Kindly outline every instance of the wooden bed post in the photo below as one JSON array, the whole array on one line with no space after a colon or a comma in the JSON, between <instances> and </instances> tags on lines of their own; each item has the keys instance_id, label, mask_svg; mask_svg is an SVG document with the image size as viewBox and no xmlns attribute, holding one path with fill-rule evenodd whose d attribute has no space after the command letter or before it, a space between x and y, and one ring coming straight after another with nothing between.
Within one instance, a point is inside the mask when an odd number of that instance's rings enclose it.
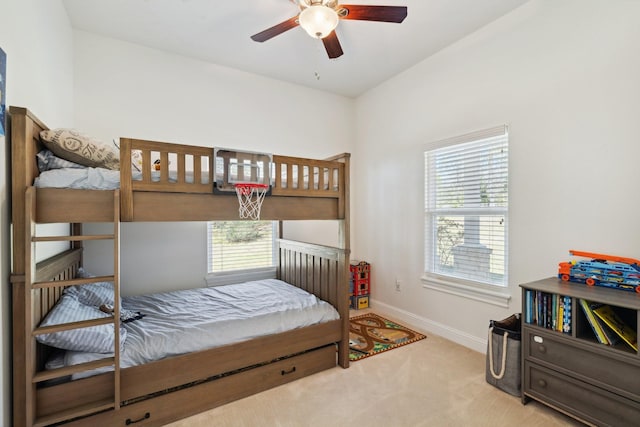
<instances>
[{"instance_id":1,"label":"wooden bed post","mask_svg":"<svg viewBox=\"0 0 640 427\"><path fill-rule=\"evenodd\" d=\"M350 153L344 153L325 160L344 162L344 171L341 182L337 184L344 189L344 196L340 199L339 210L339 246L346 251L341 267L345 292L338 309L341 318L348 319L343 324L343 337L338 347L338 364L345 369L349 367L349 298L347 287L350 279L349 275L350 251Z\"/></svg>"},{"instance_id":2,"label":"wooden bed post","mask_svg":"<svg viewBox=\"0 0 640 427\"><path fill-rule=\"evenodd\" d=\"M345 264L343 267L345 288L349 284L350 276L349 266L350 260L350 168L350 154L346 153L340 158L345 164L343 177L344 181L340 184L344 187L344 195L341 208L343 219L339 221L339 235L340 243L345 251ZM343 323L343 338L339 346L338 358L338 362L341 367L345 368L349 368L349 321ZM346 318L349 319L349 311L348 294L344 299L345 308L341 312L341 317L346 312Z\"/></svg>"},{"instance_id":3,"label":"wooden bed post","mask_svg":"<svg viewBox=\"0 0 640 427\"><path fill-rule=\"evenodd\" d=\"M120 168L120 188L121 208L120 221L132 221L134 212L133 209L133 194L131 178L132 173L131 166L131 139L127 138L120 138L120 157L121 161Z\"/></svg>"},{"instance_id":4,"label":"wooden bed post","mask_svg":"<svg viewBox=\"0 0 640 427\"><path fill-rule=\"evenodd\" d=\"M25 254L32 249L26 238L29 228L25 218L32 213L26 211L26 190L33 182L38 173L35 158L38 148L37 144L23 144L37 138L41 129L47 128L24 108L9 107L9 116L11 120L10 132L12 165L25 165L25 168L12 168L12 188L11 192L12 202L12 233L14 237L12 244L12 273L11 277L13 308L13 356L12 360L13 372L13 425L32 425L35 414L34 396L35 388L31 381L34 368L28 364L35 363L34 342L31 338L32 324L32 293L26 282L27 263L31 261Z\"/></svg>"}]
</instances>

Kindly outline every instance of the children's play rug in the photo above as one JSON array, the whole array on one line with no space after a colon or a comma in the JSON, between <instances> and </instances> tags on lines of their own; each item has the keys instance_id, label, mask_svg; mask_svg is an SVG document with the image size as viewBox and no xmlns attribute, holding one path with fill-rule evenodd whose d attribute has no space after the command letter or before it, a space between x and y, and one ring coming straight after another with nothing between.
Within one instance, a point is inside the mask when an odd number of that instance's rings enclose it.
<instances>
[{"instance_id":1,"label":"children's play rug","mask_svg":"<svg viewBox=\"0 0 640 427\"><path fill-rule=\"evenodd\" d=\"M426 336L412 330L375 314L371 313L350 318L350 361L355 361L426 338Z\"/></svg>"}]
</instances>

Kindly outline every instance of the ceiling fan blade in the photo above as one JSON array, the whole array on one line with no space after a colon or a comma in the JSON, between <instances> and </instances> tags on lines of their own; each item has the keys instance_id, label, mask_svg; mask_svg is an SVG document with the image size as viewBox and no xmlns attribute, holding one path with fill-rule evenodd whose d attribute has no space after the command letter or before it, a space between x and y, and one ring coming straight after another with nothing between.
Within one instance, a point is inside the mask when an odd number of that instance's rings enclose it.
<instances>
[{"instance_id":1,"label":"ceiling fan blade","mask_svg":"<svg viewBox=\"0 0 640 427\"><path fill-rule=\"evenodd\" d=\"M343 55L343 51L334 29L329 35L322 39L323 43L328 54L329 58L334 59L339 57Z\"/></svg>"},{"instance_id":2,"label":"ceiling fan blade","mask_svg":"<svg viewBox=\"0 0 640 427\"><path fill-rule=\"evenodd\" d=\"M363 20L384 22L399 23L403 22L407 15L407 6L388 6L346 5L342 4L339 6L340 10L345 9L348 13L344 16L340 15L341 19Z\"/></svg>"},{"instance_id":3,"label":"ceiling fan blade","mask_svg":"<svg viewBox=\"0 0 640 427\"><path fill-rule=\"evenodd\" d=\"M289 30L299 25L298 20L298 16L294 17L289 19L252 36L251 35L251 39L257 42L263 42L268 40Z\"/></svg>"}]
</instances>

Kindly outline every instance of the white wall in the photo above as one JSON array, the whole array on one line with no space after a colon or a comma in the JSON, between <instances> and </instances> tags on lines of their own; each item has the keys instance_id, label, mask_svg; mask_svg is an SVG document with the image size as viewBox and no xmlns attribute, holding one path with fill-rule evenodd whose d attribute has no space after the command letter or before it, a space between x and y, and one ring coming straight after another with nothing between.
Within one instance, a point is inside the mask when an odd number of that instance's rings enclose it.
<instances>
[{"instance_id":1,"label":"white wall","mask_svg":"<svg viewBox=\"0 0 640 427\"><path fill-rule=\"evenodd\" d=\"M488 321L521 311L518 284L557 274L557 263L569 259L570 248L640 258L639 186L640 132L640 55L640 2L617 0L535 0L363 95L357 101L357 136L355 182L359 189L354 195L354 257L372 262L372 303L410 319L433 331L479 350L484 350ZM509 279L512 302L507 309L423 288L420 280L423 270L423 144L502 124L510 125L510 152ZM395 292L395 277L404 281L402 292Z\"/></svg>"},{"instance_id":2,"label":"white wall","mask_svg":"<svg viewBox=\"0 0 640 427\"><path fill-rule=\"evenodd\" d=\"M73 69L72 34L66 12L60 1L14 0L0 0L0 47L7 53L7 104L27 107L44 121L70 125L72 121L73 104L72 91ZM7 140L0 148L0 233L1 237L0 256L0 275L2 285L0 292L0 312L1 316L0 343L2 350L2 368L0 378L2 398L0 403L1 425L11 425L11 320L11 298L9 278L11 272L10 253L10 230L11 214L9 208L10 193L9 172L10 160Z\"/></svg>"},{"instance_id":3,"label":"white wall","mask_svg":"<svg viewBox=\"0 0 640 427\"><path fill-rule=\"evenodd\" d=\"M373 303L473 348L483 349L488 320L520 311L519 283L553 275L570 248L639 257L640 224L636 221L639 146L637 117L640 106L640 60L636 52L640 39L640 3L630 0L536 0L360 97L355 104L357 125L353 128L354 104L351 100L140 47L71 30L60 1L0 0L0 45L8 54L7 104L27 106L51 127L74 125L104 139L124 136L320 157L347 151L354 151L352 173L352 222L354 257L373 263ZM510 289L514 299L508 310L422 288L422 148L425 143L504 123L511 125ZM167 224L123 224L122 261L125 282L135 282L129 293L175 287L177 278L186 276L185 285L200 284L204 273L205 241L204 224ZM10 392L9 254L8 175L0 174L2 253L0 277L6 278L0 294L2 358L2 423L9 426ZM322 244L331 225L310 223L291 227L293 235L313 233ZM404 281L401 293L394 291L395 277ZM0 150L0 165L7 165L7 150ZM317 127L316 117L332 126ZM148 252L137 250L144 240ZM98 256L111 250L97 247Z\"/></svg>"},{"instance_id":4,"label":"white wall","mask_svg":"<svg viewBox=\"0 0 640 427\"><path fill-rule=\"evenodd\" d=\"M354 101L349 99L159 51L82 32L77 30L74 34L75 48L75 80L76 126L97 137L107 140L122 136L179 143L260 151L286 155L323 158L349 150L354 140ZM202 223L184 223L146 224L135 223L122 225L121 261L124 295L204 285L203 278L206 273L206 225ZM329 229L337 237L337 225L325 223L308 223L291 227L291 235L311 234L318 243L327 243L326 234ZM104 263L112 250L106 245L87 245L87 267L96 272L107 272ZM90 256L93 248L97 255Z\"/></svg>"}]
</instances>

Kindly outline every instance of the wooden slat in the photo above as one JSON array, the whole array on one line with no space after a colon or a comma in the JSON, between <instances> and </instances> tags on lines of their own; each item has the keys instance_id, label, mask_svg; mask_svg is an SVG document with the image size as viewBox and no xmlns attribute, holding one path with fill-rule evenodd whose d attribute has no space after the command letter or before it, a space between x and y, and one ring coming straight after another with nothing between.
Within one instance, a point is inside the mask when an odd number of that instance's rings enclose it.
<instances>
[{"instance_id":1,"label":"wooden slat","mask_svg":"<svg viewBox=\"0 0 640 427\"><path fill-rule=\"evenodd\" d=\"M201 177L202 169L201 160L201 156L195 155L193 159L193 183L190 185L201 186L202 181ZM212 182L211 185L206 185L205 188L207 188L209 193L212 192ZM187 182L182 182L185 184Z\"/></svg>"},{"instance_id":2,"label":"wooden slat","mask_svg":"<svg viewBox=\"0 0 640 427\"><path fill-rule=\"evenodd\" d=\"M120 138L120 157L121 161L120 166L120 186L121 208L121 219L124 221L132 221L133 217L133 197L132 180L131 147L132 141L128 138Z\"/></svg>"},{"instance_id":3,"label":"wooden slat","mask_svg":"<svg viewBox=\"0 0 640 427\"><path fill-rule=\"evenodd\" d=\"M200 183L175 182L175 183L170 182L138 181L133 181L131 184L133 191L140 191L162 192L179 193L188 193L199 194L197 193L210 194L213 192L213 183L202 184Z\"/></svg>"},{"instance_id":4,"label":"wooden slat","mask_svg":"<svg viewBox=\"0 0 640 427\"><path fill-rule=\"evenodd\" d=\"M43 288L60 287L80 285L102 282L114 282L114 276L97 276L95 277L89 277L85 278L71 279L51 281L44 281L34 282L32 286L34 289Z\"/></svg>"},{"instance_id":5,"label":"wooden slat","mask_svg":"<svg viewBox=\"0 0 640 427\"><path fill-rule=\"evenodd\" d=\"M170 221L180 218L185 221L238 220L238 202L234 192L229 195L204 195L177 193L134 192L133 197L135 209L132 221ZM318 219L338 219L338 199L334 198L279 197L271 196L265 198L261 210L260 219L265 220L293 220L313 218Z\"/></svg>"},{"instance_id":6,"label":"wooden slat","mask_svg":"<svg viewBox=\"0 0 640 427\"><path fill-rule=\"evenodd\" d=\"M25 291L23 295L24 312L25 316L24 330L20 332L27 337L25 344L26 349L25 354L25 376L22 380L26 382L25 407L24 406L25 413L26 425L31 425L35 417L35 384L31 383L37 369L37 360L36 341L30 336L37 320L45 315L38 309L42 308L37 304L33 303L41 300L40 298L33 300L34 293L31 289L31 285L36 277L35 244L31 242L31 238L35 235L36 199L35 187L28 187L24 193L24 233L22 237L26 243L24 246L24 253Z\"/></svg>"},{"instance_id":7,"label":"wooden slat","mask_svg":"<svg viewBox=\"0 0 640 427\"><path fill-rule=\"evenodd\" d=\"M70 242L75 241L79 241L102 240L111 240L115 237L112 235L73 235L69 236L43 236L35 237L31 240L37 242L45 242L68 241Z\"/></svg>"},{"instance_id":8,"label":"wooden slat","mask_svg":"<svg viewBox=\"0 0 640 427\"><path fill-rule=\"evenodd\" d=\"M72 381L44 387L37 388L36 403L38 417L43 417L55 413L71 409L78 406L113 398L114 372L106 372L106 373Z\"/></svg>"},{"instance_id":9,"label":"wooden slat","mask_svg":"<svg viewBox=\"0 0 640 427\"><path fill-rule=\"evenodd\" d=\"M99 360L82 363L61 368L48 370L39 372L34 376L33 381L35 383L46 381L52 379L64 377L73 374L109 366L113 366L115 362L115 357L107 357Z\"/></svg>"},{"instance_id":10,"label":"wooden slat","mask_svg":"<svg viewBox=\"0 0 640 427\"><path fill-rule=\"evenodd\" d=\"M186 173L185 154L183 153L178 153L177 156L177 166L176 164L177 172L177 178L178 182L184 182L186 178Z\"/></svg>"},{"instance_id":11,"label":"wooden slat","mask_svg":"<svg viewBox=\"0 0 640 427\"><path fill-rule=\"evenodd\" d=\"M179 144L164 142L128 138L131 142L131 150L141 150L142 153L151 151L173 153L177 154L181 153L187 155L194 155L211 157L213 154L213 149L209 147L205 147L192 145Z\"/></svg>"},{"instance_id":12,"label":"wooden slat","mask_svg":"<svg viewBox=\"0 0 640 427\"><path fill-rule=\"evenodd\" d=\"M153 167L151 161L151 155L150 151L143 150L141 154L142 160L142 182L148 183L151 182L151 168Z\"/></svg>"},{"instance_id":13,"label":"wooden slat","mask_svg":"<svg viewBox=\"0 0 640 427\"><path fill-rule=\"evenodd\" d=\"M37 204L40 208L36 211L36 222L41 223L72 223L95 222L112 222L113 191L82 190L72 189L46 188L38 188L36 194Z\"/></svg>"},{"instance_id":14,"label":"wooden slat","mask_svg":"<svg viewBox=\"0 0 640 427\"><path fill-rule=\"evenodd\" d=\"M43 417L38 418L33 425L36 427L42 427L75 418L114 408L113 401L110 399L106 399L98 402L94 402L56 413Z\"/></svg>"},{"instance_id":15,"label":"wooden slat","mask_svg":"<svg viewBox=\"0 0 640 427\"><path fill-rule=\"evenodd\" d=\"M120 343L120 315L122 307L120 305L121 298L120 289L120 196L120 191L114 190L113 217L113 257L114 261L113 270L114 308L114 401L114 408L119 409L121 400L120 395L121 395L120 368L120 356L121 352Z\"/></svg>"},{"instance_id":16,"label":"wooden slat","mask_svg":"<svg viewBox=\"0 0 640 427\"><path fill-rule=\"evenodd\" d=\"M35 282L41 282L58 279L61 272L70 271L68 270L75 271L80 265L82 249L70 249L70 250L63 252L52 257L37 263L36 267Z\"/></svg>"},{"instance_id":17,"label":"wooden slat","mask_svg":"<svg viewBox=\"0 0 640 427\"><path fill-rule=\"evenodd\" d=\"M161 171L160 181L164 183L168 183L169 181L169 153L165 151L161 151L163 152L160 152L160 173Z\"/></svg>"},{"instance_id":18,"label":"wooden slat","mask_svg":"<svg viewBox=\"0 0 640 427\"><path fill-rule=\"evenodd\" d=\"M105 318L100 318L54 325L39 327L34 330L32 334L34 336L76 329L115 323L113 317L103 317Z\"/></svg>"}]
</instances>

